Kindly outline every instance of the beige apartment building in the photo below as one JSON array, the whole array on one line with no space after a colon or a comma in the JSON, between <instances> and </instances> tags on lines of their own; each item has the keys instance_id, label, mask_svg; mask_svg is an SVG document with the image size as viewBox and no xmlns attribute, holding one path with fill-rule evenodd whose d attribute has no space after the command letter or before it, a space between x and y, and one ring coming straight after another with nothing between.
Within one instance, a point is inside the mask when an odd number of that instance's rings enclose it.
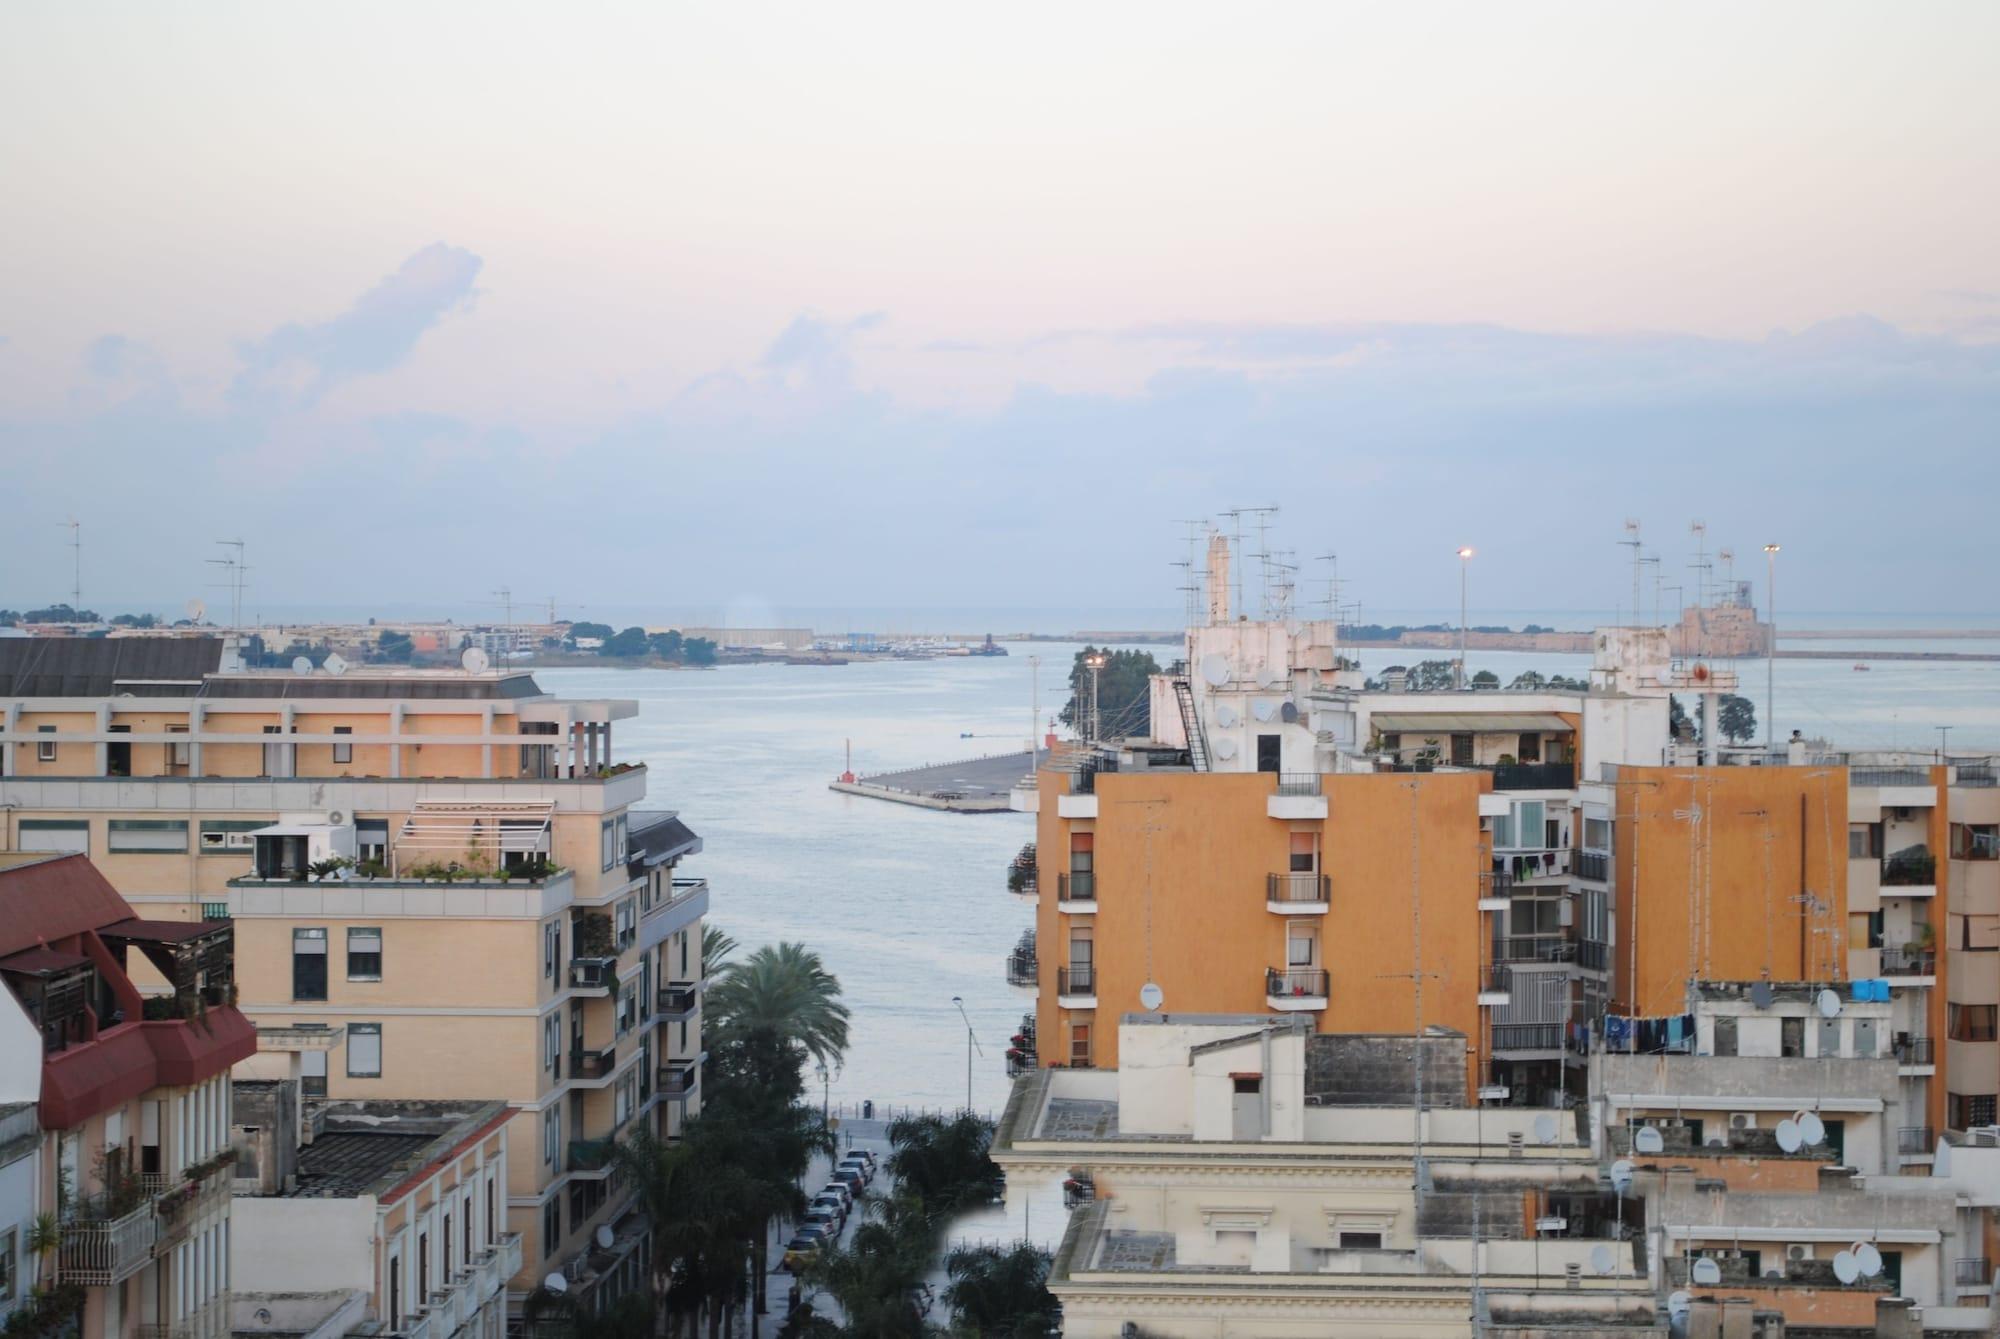
<instances>
[{"instance_id":1,"label":"beige apartment building","mask_svg":"<svg viewBox=\"0 0 2000 1339\"><path fill-rule=\"evenodd\" d=\"M294 1046L308 1099L504 1099L510 1108L506 1229L523 1241L515 1296L559 1269L582 1296L636 1286L643 1277L644 1226L610 1182L610 1141L642 1124L670 1137L699 1106L701 931L708 887L675 871L701 843L672 813L644 811L647 770L613 755L614 724L637 715L633 701L556 699L526 673L352 669L342 673L244 672L220 639L25 639L0 643L0 850L84 853L146 917L233 921L242 1012L258 1025L263 1048Z\"/></svg>"}]
</instances>

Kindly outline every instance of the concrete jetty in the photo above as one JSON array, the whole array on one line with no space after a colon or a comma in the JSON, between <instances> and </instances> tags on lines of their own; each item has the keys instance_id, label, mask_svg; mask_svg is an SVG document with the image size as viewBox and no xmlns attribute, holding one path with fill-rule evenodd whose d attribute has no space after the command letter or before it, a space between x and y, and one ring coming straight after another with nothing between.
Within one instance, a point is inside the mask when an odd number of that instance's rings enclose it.
<instances>
[{"instance_id":1,"label":"concrete jetty","mask_svg":"<svg viewBox=\"0 0 2000 1339\"><path fill-rule=\"evenodd\" d=\"M1026 750L933 765L830 783L831 790L950 812L969 813L1004 812L1009 810L1009 793L1015 784L1048 757L1046 751L1038 751L1032 762Z\"/></svg>"}]
</instances>

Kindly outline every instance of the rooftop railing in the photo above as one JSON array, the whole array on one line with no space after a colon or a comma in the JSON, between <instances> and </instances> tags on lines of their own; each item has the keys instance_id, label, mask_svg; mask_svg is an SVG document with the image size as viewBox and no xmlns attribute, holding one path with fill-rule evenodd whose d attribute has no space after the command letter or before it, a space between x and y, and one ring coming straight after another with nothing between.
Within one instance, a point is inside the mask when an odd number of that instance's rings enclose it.
<instances>
[{"instance_id":1,"label":"rooftop railing","mask_svg":"<svg viewBox=\"0 0 2000 1339\"><path fill-rule=\"evenodd\" d=\"M1323 792L1320 773L1279 773L1275 794L1293 796L1318 796Z\"/></svg>"},{"instance_id":2,"label":"rooftop railing","mask_svg":"<svg viewBox=\"0 0 2000 1339\"><path fill-rule=\"evenodd\" d=\"M1908 944L1884 944L1881 949L1881 973L1885 976L1929 976L1935 973L1935 952Z\"/></svg>"},{"instance_id":3,"label":"rooftop railing","mask_svg":"<svg viewBox=\"0 0 2000 1339\"><path fill-rule=\"evenodd\" d=\"M1493 770L1494 786L1495 790L1569 790L1575 787L1575 766L1572 762L1497 764Z\"/></svg>"},{"instance_id":4,"label":"rooftop railing","mask_svg":"<svg viewBox=\"0 0 2000 1339\"><path fill-rule=\"evenodd\" d=\"M1904 1126L1897 1129L1897 1152L1902 1155L1927 1155L1934 1152L1936 1142L1933 1128L1929 1126Z\"/></svg>"}]
</instances>

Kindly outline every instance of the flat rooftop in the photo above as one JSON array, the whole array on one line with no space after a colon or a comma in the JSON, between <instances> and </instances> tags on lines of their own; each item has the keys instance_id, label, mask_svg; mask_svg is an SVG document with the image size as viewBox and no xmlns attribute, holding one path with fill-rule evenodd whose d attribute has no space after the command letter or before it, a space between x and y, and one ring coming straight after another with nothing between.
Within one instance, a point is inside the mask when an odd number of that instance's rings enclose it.
<instances>
[{"instance_id":1,"label":"flat rooftop","mask_svg":"<svg viewBox=\"0 0 2000 1339\"><path fill-rule=\"evenodd\" d=\"M384 1194L444 1156L509 1110L506 1102L494 1100L453 1103L438 1101L339 1101L326 1104L319 1115L320 1132L310 1144L300 1149L297 1181L288 1198L350 1198Z\"/></svg>"}]
</instances>

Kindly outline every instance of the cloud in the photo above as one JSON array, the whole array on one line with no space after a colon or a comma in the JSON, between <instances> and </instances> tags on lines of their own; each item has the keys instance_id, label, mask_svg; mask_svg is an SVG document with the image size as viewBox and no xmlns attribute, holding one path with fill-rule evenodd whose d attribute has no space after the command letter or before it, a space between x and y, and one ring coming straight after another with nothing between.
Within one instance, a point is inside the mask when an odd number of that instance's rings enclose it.
<instances>
[{"instance_id":1,"label":"cloud","mask_svg":"<svg viewBox=\"0 0 2000 1339\"><path fill-rule=\"evenodd\" d=\"M390 371L407 359L423 335L447 315L470 305L483 259L468 250L439 242L417 251L337 317L315 324L288 324L240 348L244 366L231 387L230 400L242 407L264 410L309 407L335 387L353 378Z\"/></svg>"},{"instance_id":2,"label":"cloud","mask_svg":"<svg viewBox=\"0 0 2000 1339\"><path fill-rule=\"evenodd\" d=\"M106 334L91 342L84 351L83 364L88 375L101 380L114 380L142 376L152 377L163 373L164 365L156 352L143 343L118 334Z\"/></svg>"},{"instance_id":3,"label":"cloud","mask_svg":"<svg viewBox=\"0 0 2000 1339\"><path fill-rule=\"evenodd\" d=\"M1960 301L1983 305L2000 304L2000 292L1996 292L1965 288L1949 288L1934 290L1932 295Z\"/></svg>"}]
</instances>

